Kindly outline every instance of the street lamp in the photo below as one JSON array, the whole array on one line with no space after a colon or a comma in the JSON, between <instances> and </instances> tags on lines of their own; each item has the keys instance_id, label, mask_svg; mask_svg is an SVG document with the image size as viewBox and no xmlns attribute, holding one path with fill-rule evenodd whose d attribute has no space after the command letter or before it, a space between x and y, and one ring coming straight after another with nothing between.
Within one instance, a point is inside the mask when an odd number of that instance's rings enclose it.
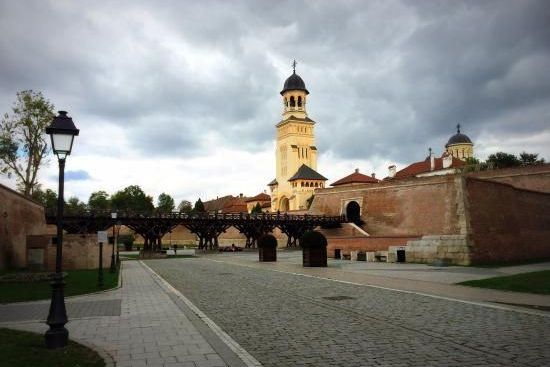
<instances>
[{"instance_id":1,"label":"street lamp","mask_svg":"<svg viewBox=\"0 0 550 367\"><path fill-rule=\"evenodd\" d=\"M65 284L62 277L62 251L63 229L64 189L64 177L65 159L71 152L74 137L78 135L79 131L75 126L71 117L67 116L67 111L59 111L59 115L54 118L51 125L46 128L46 134L50 135L51 139L52 149L58 158L59 168L59 186L58 193L57 226L56 262L52 285L52 294L49 312L46 323L49 325L49 330L45 334L45 343L48 348L56 348L65 347L68 342L68 331L64 325L68 322L64 299L64 288Z\"/></svg>"},{"instance_id":2,"label":"street lamp","mask_svg":"<svg viewBox=\"0 0 550 367\"><path fill-rule=\"evenodd\" d=\"M115 274L116 270L115 251L116 240L115 229L117 216L117 212L113 212L112 211L111 216L113 220L113 242L111 259L110 268L110 272Z\"/></svg>"}]
</instances>

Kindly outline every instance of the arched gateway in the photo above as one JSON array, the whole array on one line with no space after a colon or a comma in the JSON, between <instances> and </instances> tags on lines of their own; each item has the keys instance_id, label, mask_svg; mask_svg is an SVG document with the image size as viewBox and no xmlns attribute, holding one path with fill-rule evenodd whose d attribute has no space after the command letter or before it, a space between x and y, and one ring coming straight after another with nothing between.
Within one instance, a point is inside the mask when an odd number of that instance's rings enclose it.
<instances>
[{"instance_id":1,"label":"arched gateway","mask_svg":"<svg viewBox=\"0 0 550 367\"><path fill-rule=\"evenodd\" d=\"M361 209L359 204L355 201L351 201L347 204L346 209L346 218L348 222L352 222L359 225L362 223L360 213Z\"/></svg>"}]
</instances>

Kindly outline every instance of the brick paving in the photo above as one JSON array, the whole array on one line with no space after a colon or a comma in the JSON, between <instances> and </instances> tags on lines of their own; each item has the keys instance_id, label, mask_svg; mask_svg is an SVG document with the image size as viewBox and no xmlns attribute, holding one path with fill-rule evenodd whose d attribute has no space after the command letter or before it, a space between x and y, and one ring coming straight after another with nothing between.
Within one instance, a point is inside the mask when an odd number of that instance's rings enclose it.
<instances>
[{"instance_id":1,"label":"brick paving","mask_svg":"<svg viewBox=\"0 0 550 367\"><path fill-rule=\"evenodd\" d=\"M177 304L170 293L163 287L159 285L143 265L136 261L124 262L123 271L123 286L117 290L93 295L72 298L67 300L67 307L70 320L66 326L72 340L79 341L107 353L112 357L118 367L160 366L165 367L180 366L193 367L244 366L245 364L237 358L212 335L198 330L196 321L190 311L185 309L185 305ZM0 322L0 327L9 327L43 333L48 329L42 320L47 317L49 302L35 302L0 306L0 313L4 322Z\"/></svg>"},{"instance_id":2,"label":"brick paving","mask_svg":"<svg viewBox=\"0 0 550 367\"><path fill-rule=\"evenodd\" d=\"M148 265L182 293L236 341L265 366L513 366L546 366L550 357L550 317L511 310L491 308L480 305L378 288L368 287L287 273L218 262L202 259L180 259L168 261L147 261Z\"/></svg>"}]
</instances>

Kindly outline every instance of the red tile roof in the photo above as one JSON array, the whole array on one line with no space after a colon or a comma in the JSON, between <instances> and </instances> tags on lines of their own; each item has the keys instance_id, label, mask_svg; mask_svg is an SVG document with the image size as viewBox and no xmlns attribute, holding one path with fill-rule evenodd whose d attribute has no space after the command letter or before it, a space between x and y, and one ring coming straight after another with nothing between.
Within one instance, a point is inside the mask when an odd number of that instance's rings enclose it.
<instances>
[{"instance_id":1,"label":"red tile roof","mask_svg":"<svg viewBox=\"0 0 550 367\"><path fill-rule=\"evenodd\" d=\"M205 211L210 212L232 213L247 212L247 208L245 200L248 198L244 197L235 197L231 195L226 196L204 202Z\"/></svg>"},{"instance_id":2,"label":"red tile roof","mask_svg":"<svg viewBox=\"0 0 550 367\"><path fill-rule=\"evenodd\" d=\"M356 169L355 172L345 177L338 180L330 185L331 186L339 186L348 184L359 183L377 183L380 181L379 180L373 177L362 174Z\"/></svg>"},{"instance_id":3,"label":"red tile roof","mask_svg":"<svg viewBox=\"0 0 550 367\"><path fill-rule=\"evenodd\" d=\"M222 209L222 213L246 213L248 212L246 203L243 197L234 197L227 202Z\"/></svg>"},{"instance_id":4,"label":"red tile roof","mask_svg":"<svg viewBox=\"0 0 550 367\"><path fill-rule=\"evenodd\" d=\"M249 198L245 200L246 202L259 201L271 201L271 197L268 194L262 193L259 194L253 197Z\"/></svg>"},{"instance_id":5,"label":"red tile roof","mask_svg":"<svg viewBox=\"0 0 550 367\"><path fill-rule=\"evenodd\" d=\"M415 176L422 173L431 172L431 167L430 158L426 159L426 160L414 163L397 172L393 179L401 179L410 177ZM452 159L452 163L449 169L462 167L465 163L461 160L457 158L453 157ZM434 158L435 167L433 171L442 170L443 168L443 158Z\"/></svg>"}]
</instances>

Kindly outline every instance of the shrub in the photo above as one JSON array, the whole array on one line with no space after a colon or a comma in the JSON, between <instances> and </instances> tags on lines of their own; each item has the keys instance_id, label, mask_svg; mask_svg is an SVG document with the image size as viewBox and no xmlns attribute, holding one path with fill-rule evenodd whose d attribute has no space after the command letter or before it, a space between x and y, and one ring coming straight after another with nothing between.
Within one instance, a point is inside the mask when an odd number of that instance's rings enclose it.
<instances>
[{"instance_id":1,"label":"shrub","mask_svg":"<svg viewBox=\"0 0 550 367\"><path fill-rule=\"evenodd\" d=\"M118 238L118 244L123 244L126 251L131 251L132 249L135 238L133 234L127 234L123 235L119 235Z\"/></svg>"},{"instance_id":2,"label":"shrub","mask_svg":"<svg viewBox=\"0 0 550 367\"><path fill-rule=\"evenodd\" d=\"M309 231L304 233L300 239L300 246L305 249L311 249L326 248L327 244L327 240L323 234L317 231Z\"/></svg>"},{"instance_id":3,"label":"shrub","mask_svg":"<svg viewBox=\"0 0 550 367\"><path fill-rule=\"evenodd\" d=\"M258 240L258 247L277 247L278 244L276 239L273 235L269 234L263 234Z\"/></svg>"}]
</instances>

